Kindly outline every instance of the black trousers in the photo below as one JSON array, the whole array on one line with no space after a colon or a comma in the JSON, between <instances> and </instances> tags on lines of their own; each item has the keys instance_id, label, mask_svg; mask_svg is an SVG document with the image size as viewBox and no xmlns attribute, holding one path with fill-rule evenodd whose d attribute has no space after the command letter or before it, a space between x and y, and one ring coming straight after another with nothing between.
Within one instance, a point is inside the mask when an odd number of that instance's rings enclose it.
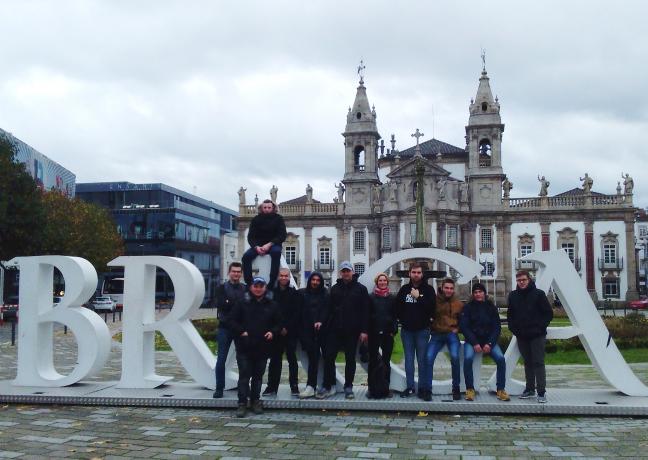
<instances>
[{"instance_id":1,"label":"black trousers","mask_svg":"<svg viewBox=\"0 0 648 460\"><path fill-rule=\"evenodd\" d=\"M273 341L273 348L271 354L268 371L268 380L267 384L270 389L277 390L280 382L282 367L283 355L285 351L289 367L289 383L291 388L298 385L298 366L296 352L297 341L296 337L278 335Z\"/></svg>"},{"instance_id":2,"label":"black trousers","mask_svg":"<svg viewBox=\"0 0 648 460\"><path fill-rule=\"evenodd\" d=\"M519 350L524 360L524 365L526 385L526 390L537 390L538 394L544 394L546 389L546 373L544 360L545 358L545 350L546 336L540 336L532 339L525 339L517 337Z\"/></svg>"},{"instance_id":3,"label":"black trousers","mask_svg":"<svg viewBox=\"0 0 648 460\"><path fill-rule=\"evenodd\" d=\"M300 337L300 341L302 348L306 353L308 357L307 385L315 388L317 387L318 373L318 368L321 356L324 356L324 341L319 333L306 334L306 333Z\"/></svg>"},{"instance_id":4,"label":"black trousers","mask_svg":"<svg viewBox=\"0 0 648 460\"><path fill-rule=\"evenodd\" d=\"M323 385L326 389L334 387L336 383L335 374L335 362L338 351L343 349L345 356L345 380L344 387L352 387L356 370L356 358L359 336L359 332L353 332L341 330L332 330L327 333L324 349L324 372Z\"/></svg>"},{"instance_id":5,"label":"black trousers","mask_svg":"<svg viewBox=\"0 0 648 460\"><path fill-rule=\"evenodd\" d=\"M262 379L267 363L267 355L256 352L241 352L237 350L236 356L239 374L238 385L238 400L239 404L247 404L248 399L252 402L259 400L261 391Z\"/></svg>"},{"instance_id":6,"label":"black trousers","mask_svg":"<svg viewBox=\"0 0 648 460\"><path fill-rule=\"evenodd\" d=\"M394 339L391 334L373 331L369 333L368 343L369 357L369 372L370 374L378 361L383 360L382 361L388 370L390 367L390 363L394 345ZM391 372L387 372L387 380L389 383Z\"/></svg>"}]
</instances>

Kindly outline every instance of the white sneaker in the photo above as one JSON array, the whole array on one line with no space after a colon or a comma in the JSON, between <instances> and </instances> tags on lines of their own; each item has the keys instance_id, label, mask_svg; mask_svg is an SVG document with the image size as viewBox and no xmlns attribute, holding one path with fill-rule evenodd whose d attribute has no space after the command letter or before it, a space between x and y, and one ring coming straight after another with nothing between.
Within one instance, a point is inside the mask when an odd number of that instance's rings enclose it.
<instances>
[{"instance_id":1,"label":"white sneaker","mask_svg":"<svg viewBox=\"0 0 648 460\"><path fill-rule=\"evenodd\" d=\"M299 398L301 399L305 399L310 398L315 396L315 389L311 386L306 386L306 388L300 393L299 394Z\"/></svg>"}]
</instances>

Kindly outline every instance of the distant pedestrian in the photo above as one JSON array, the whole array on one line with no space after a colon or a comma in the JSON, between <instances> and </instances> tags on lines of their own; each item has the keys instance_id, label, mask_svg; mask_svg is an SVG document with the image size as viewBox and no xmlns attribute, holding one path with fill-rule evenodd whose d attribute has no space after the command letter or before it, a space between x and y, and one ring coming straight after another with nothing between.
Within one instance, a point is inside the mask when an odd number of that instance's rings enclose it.
<instances>
[{"instance_id":1,"label":"distant pedestrian","mask_svg":"<svg viewBox=\"0 0 648 460\"><path fill-rule=\"evenodd\" d=\"M430 335L430 324L434 316L436 301L435 289L424 280L422 264L414 263L410 265L409 274L410 282L402 286L396 297L396 312L397 318L401 325L401 337L403 345L405 362L406 383L407 387L400 395L404 398L409 397L415 393L415 376L414 359L416 358L418 366L418 396L425 401L431 401L431 388L426 388L427 380L426 373L427 367L426 356L428 343Z\"/></svg>"},{"instance_id":2,"label":"distant pedestrian","mask_svg":"<svg viewBox=\"0 0 648 460\"><path fill-rule=\"evenodd\" d=\"M222 399L225 385L225 370L226 360L234 337L230 329L229 323L229 319L232 309L236 302L243 300L247 289L246 285L240 282L242 274L242 264L239 262L232 262L228 268L228 280L218 286L215 293L217 312L217 317L219 321L216 337L218 349L215 370L216 388L213 397Z\"/></svg>"},{"instance_id":3,"label":"distant pedestrian","mask_svg":"<svg viewBox=\"0 0 648 460\"><path fill-rule=\"evenodd\" d=\"M427 350L427 359L428 371L426 375L428 380L427 387L432 388L433 374L433 368L437 355L442 348L447 345L451 363L452 385L453 400L460 400L460 366L459 357L460 341L458 336L460 315L463 309L463 304L455 295L455 280L446 277L441 284L441 289L436 298L436 311L431 326L431 335Z\"/></svg>"},{"instance_id":4,"label":"distant pedestrian","mask_svg":"<svg viewBox=\"0 0 648 460\"><path fill-rule=\"evenodd\" d=\"M489 354L495 362L497 367L496 376L496 395L499 400L510 401L510 397L505 390L506 368L506 362L503 354L497 342L501 332L501 323L497 307L488 299L485 286L479 282L472 285L472 299L463 307L460 323L460 328L465 338L464 351L464 375L466 388L465 399L472 402L475 397L475 389L473 375L473 360L475 353Z\"/></svg>"},{"instance_id":5,"label":"distant pedestrian","mask_svg":"<svg viewBox=\"0 0 648 460\"><path fill-rule=\"evenodd\" d=\"M553 318L553 311L544 291L538 289L527 271L519 271L516 275L517 288L509 294L507 316L509 329L517 339L517 344L524 361L525 378L526 383L524 392L520 395L520 399L529 399L535 397L537 392L537 401L542 404L547 402L546 393L545 346L546 342L547 328Z\"/></svg>"},{"instance_id":6,"label":"distant pedestrian","mask_svg":"<svg viewBox=\"0 0 648 460\"><path fill-rule=\"evenodd\" d=\"M255 414L263 413L263 406L260 397L262 379L272 347L272 342L279 332L281 327L281 321L280 312L277 304L266 296L266 280L261 277L256 277L252 281L249 291L244 300L236 304L232 312L230 323L231 329L235 336L236 355L239 374L238 385L238 408L236 413L237 417L245 417L248 403Z\"/></svg>"}]
</instances>

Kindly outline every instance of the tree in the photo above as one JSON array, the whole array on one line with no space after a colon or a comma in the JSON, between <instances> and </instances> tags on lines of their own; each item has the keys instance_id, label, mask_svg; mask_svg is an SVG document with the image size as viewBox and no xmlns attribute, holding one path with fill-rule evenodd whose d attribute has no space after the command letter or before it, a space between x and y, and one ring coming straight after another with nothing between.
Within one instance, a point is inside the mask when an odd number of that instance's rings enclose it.
<instances>
[{"instance_id":1,"label":"tree","mask_svg":"<svg viewBox=\"0 0 648 460\"><path fill-rule=\"evenodd\" d=\"M99 271L105 271L107 262L123 253L123 242L116 230L113 219L107 210L97 205L85 202L79 199L71 199L56 191L43 193L43 201L46 211L46 224L44 229L41 250L42 254L56 254L82 257L88 260Z\"/></svg>"},{"instance_id":2,"label":"tree","mask_svg":"<svg viewBox=\"0 0 648 460\"><path fill-rule=\"evenodd\" d=\"M13 257L34 255L39 252L42 233L45 221L45 214L42 202L42 195L31 175L26 171L24 165L16 160L16 150L14 144L4 136L0 135L0 261L13 259Z\"/></svg>"}]
</instances>

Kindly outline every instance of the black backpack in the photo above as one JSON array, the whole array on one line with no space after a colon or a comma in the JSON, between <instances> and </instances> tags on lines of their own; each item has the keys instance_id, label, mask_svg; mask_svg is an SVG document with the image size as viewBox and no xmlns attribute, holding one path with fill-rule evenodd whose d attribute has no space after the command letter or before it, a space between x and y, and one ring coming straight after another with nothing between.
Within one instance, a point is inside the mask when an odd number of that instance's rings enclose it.
<instances>
[{"instance_id":1,"label":"black backpack","mask_svg":"<svg viewBox=\"0 0 648 460\"><path fill-rule=\"evenodd\" d=\"M383 399L389 397L389 383L388 376L391 371L389 367L385 365L382 359L378 359L375 363L371 362L369 367L368 380L368 398L373 399Z\"/></svg>"}]
</instances>

